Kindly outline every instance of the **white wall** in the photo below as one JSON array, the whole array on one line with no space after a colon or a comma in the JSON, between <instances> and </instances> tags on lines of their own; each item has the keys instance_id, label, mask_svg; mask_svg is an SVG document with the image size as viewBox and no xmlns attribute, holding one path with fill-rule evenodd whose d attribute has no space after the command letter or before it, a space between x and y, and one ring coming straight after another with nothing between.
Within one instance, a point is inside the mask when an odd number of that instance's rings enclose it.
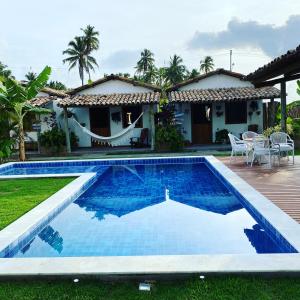
<instances>
[{"instance_id":1,"label":"white wall","mask_svg":"<svg viewBox=\"0 0 300 300\"><path fill-rule=\"evenodd\" d=\"M248 131L248 126L251 125L257 124L258 126L258 131L260 134L263 130L263 101L261 100L257 100L258 104L258 110L256 111L260 111L260 115L259 115L255 112L254 111L251 117L248 114L248 112L253 110L250 107L251 100L247 102L247 123L239 124L225 124L225 103L215 104L213 104L212 109L212 116L213 114L212 122L213 140L215 143L215 132L219 130L226 129L230 132L240 138L240 134L246 131ZM224 114L218 118L217 114L216 106L219 105L221 106L220 112L221 110Z\"/></svg>"},{"instance_id":2,"label":"white wall","mask_svg":"<svg viewBox=\"0 0 300 300\"><path fill-rule=\"evenodd\" d=\"M135 86L129 83L123 81L117 80L111 80L106 82L105 82L90 88L81 91L76 94L82 95L91 94L89 95L102 94L125 93L132 93L149 92L153 92L153 91L147 88L139 86Z\"/></svg>"},{"instance_id":3,"label":"white wall","mask_svg":"<svg viewBox=\"0 0 300 300\"><path fill-rule=\"evenodd\" d=\"M215 141L215 133L217 130L226 129L239 137L239 134L244 132L248 130L248 125L253 124L258 124L260 133L263 129L263 113L262 100L258 100L259 106L258 110L261 112L259 116L254 112L251 118L249 116L247 111L247 123L243 124L225 124L225 103L217 103L212 105L212 123L213 141ZM194 83L179 88L179 91L197 89L223 88L242 87L253 87L252 82L244 81L234 77L222 74L217 74L212 76L211 76ZM184 112L183 131L184 136L185 140L192 142L191 107L190 103L177 104L177 102L176 107L177 111L183 110L181 111ZM216 105L221 105L221 111L223 111L223 115L217 118L216 111ZM252 101L248 101L248 112L249 110L249 106Z\"/></svg>"},{"instance_id":4,"label":"white wall","mask_svg":"<svg viewBox=\"0 0 300 300\"><path fill-rule=\"evenodd\" d=\"M244 81L234 77L222 74L216 74L209 77L205 78L201 80L179 88L179 90L203 89L218 88L222 88L241 87L253 87L252 83L248 81Z\"/></svg>"}]
</instances>

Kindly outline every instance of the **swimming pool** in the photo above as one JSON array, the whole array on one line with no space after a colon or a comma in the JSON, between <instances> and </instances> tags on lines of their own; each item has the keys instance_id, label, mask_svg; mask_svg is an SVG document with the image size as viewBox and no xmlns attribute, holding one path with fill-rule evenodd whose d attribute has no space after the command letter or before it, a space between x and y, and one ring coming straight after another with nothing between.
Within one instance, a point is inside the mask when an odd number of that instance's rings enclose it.
<instances>
[{"instance_id":1,"label":"swimming pool","mask_svg":"<svg viewBox=\"0 0 300 300\"><path fill-rule=\"evenodd\" d=\"M31 163L10 164L0 168L0 177L19 176L37 176L73 174L79 175L90 174L90 178L85 182L76 195L50 214L15 242L0 250L1 256L5 259L84 257L123 257L159 256L212 255L253 255L298 253L298 249L279 232L244 196L220 170L223 166L215 166L215 158L194 157L186 158L133 159Z\"/></svg>"}]
</instances>

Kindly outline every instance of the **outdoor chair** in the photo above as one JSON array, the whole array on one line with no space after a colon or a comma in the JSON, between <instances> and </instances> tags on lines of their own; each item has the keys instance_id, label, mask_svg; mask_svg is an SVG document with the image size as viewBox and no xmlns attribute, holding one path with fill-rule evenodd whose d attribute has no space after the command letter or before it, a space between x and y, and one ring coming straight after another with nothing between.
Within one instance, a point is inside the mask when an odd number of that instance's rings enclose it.
<instances>
[{"instance_id":1,"label":"outdoor chair","mask_svg":"<svg viewBox=\"0 0 300 300\"><path fill-rule=\"evenodd\" d=\"M135 147L141 147L148 146L149 130L148 128L143 128L141 131L140 137L134 137L130 138L130 143L132 148Z\"/></svg>"},{"instance_id":2,"label":"outdoor chair","mask_svg":"<svg viewBox=\"0 0 300 300\"><path fill-rule=\"evenodd\" d=\"M288 160L289 158L289 152L292 153L293 159L293 165L294 163L294 142L287 133L283 132L276 132L272 134L271 133L270 140L273 148L277 148L279 152L280 156L281 156L282 153L287 155Z\"/></svg>"},{"instance_id":3,"label":"outdoor chair","mask_svg":"<svg viewBox=\"0 0 300 300\"><path fill-rule=\"evenodd\" d=\"M279 156L279 149L270 147L270 142L268 138L264 138L263 140L261 136L257 136L253 138L253 145L252 154L251 167L253 166L253 162L257 159L260 164L263 157L267 158L268 163L270 167L272 166L271 161L272 156L277 155Z\"/></svg>"},{"instance_id":4,"label":"outdoor chair","mask_svg":"<svg viewBox=\"0 0 300 300\"><path fill-rule=\"evenodd\" d=\"M252 139L256 136L259 135L255 132L251 131L247 131L242 134L242 138L243 140Z\"/></svg>"},{"instance_id":5,"label":"outdoor chair","mask_svg":"<svg viewBox=\"0 0 300 300\"><path fill-rule=\"evenodd\" d=\"M236 154L242 154L243 157L244 153L246 157L246 161L248 161L248 151L247 144L245 144L243 140L241 140L235 136L231 134L228 134L229 139L231 144L232 149L231 154L230 162L232 162L233 155L234 156L236 156Z\"/></svg>"}]
</instances>

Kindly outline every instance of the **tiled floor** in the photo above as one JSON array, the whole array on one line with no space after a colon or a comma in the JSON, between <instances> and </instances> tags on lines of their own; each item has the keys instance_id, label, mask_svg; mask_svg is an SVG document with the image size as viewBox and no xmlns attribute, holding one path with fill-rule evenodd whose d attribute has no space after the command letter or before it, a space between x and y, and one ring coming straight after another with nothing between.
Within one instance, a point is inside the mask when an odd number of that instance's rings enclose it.
<instances>
[{"instance_id":1,"label":"tiled floor","mask_svg":"<svg viewBox=\"0 0 300 300\"><path fill-rule=\"evenodd\" d=\"M230 165L230 157L220 157L219 159L250 184L274 203L298 222L300 224L300 158L299 156L295 158L295 164L293 165L291 160L282 159L280 167L274 167L270 170L263 165L261 166L257 165L252 167L245 165L244 161L240 158L234 159Z\"/></svg>"}]
</instances>

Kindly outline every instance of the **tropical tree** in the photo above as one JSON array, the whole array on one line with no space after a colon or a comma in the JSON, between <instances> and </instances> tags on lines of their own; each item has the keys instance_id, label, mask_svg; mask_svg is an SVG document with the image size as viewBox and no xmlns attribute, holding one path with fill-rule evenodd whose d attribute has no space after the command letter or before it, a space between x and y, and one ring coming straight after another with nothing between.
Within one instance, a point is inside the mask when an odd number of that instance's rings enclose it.
<instances>
[{"instance_id":1,"label":"tropical tree","mask_svg":"<svg viewBox=\"0 0 300 300\"><path fill-rule=\"evenodd\" d=\"M30 82L36 79L37 75L37 74L31 71L30 71L26 74L25 75L26 81L27 79L29 83Z\"/></svg>"},{"instance_id":2,"label":"tropical tree","mask_svg":"<svg viewBox=\"0 0 300 300\"><path fill-rule=\"evenodd\" d=\"M200 75L199 71L198 70L194 68L193 70L192 68L192 71L188 73L187 78L187 79L191 79L195 78Z\"/></svg>"},{"instance_id":3,"label":"tropical tree","mask_svg":"<svg viewBox=\"0 0 300 300\"><path fill-rule=\"evenodd\" d=\"M35 113L39 114L51 112L48 109L38 108L31 105L29 101L30 100L36 97L40 90L45 87L50 75L51 71L50 67L46 66L42 72L32 81L27 85L23 86L17 81L11 78L1 79L0 84L0 107L9 113L9 118L16 122L16 128L18 133L19 151L19 157L22 162L26 159L25 154L24 129L24 119L28 113Z\"/></svg>"},{"instance_id":4,"label":"tropical tree","mask_svg":"<svg viewBox=\"0 0 300 300\"><path fill-rule=\"evenodd\" d=\"M166 84L166 68L162 67L160 67L159 69L158 67L156 74L155 83L157 86L164 87Z\"/></svg>"},{"instance_id":5,"label":"tropical tree","mask_svg":"<svg viewBox=\"0 0 300 300\"><path fill-rule=\"evenodd\" d=\"M170 57L169 67L166 68L166 80L173 85L178 83L184 80L186 72L186 68L183 64L183 61L181 57L175 54L173 57Z\"/></svg>"},{"instance_id":6,"label":"tropical tree","mask_svg":"<svg viewBox=\"0 0 300 300\"><path fill-rule=\"evenodd\" d=\"M68 63L69 65L69 70L73 69L74 67L78 66L79 75L83 86L84 82L84 72L87 68L86 50L86 46L85 41L83 37L75 37L74 40L70 41L67 49L63 51L63 55L68 55L68 57L63 60L63 63Z\"/></svg>"},{"instance_id":7,"label":"tropical tree","mask_svg":"<svg viewBox=\"0 0 300 300\"><path fill-rule=\"evenodd\" d=\"M67 88L62 82L56 81L50 81L47 85L47 87L58 90L67 90Z\"/></svg>"},{"instance_id":8,"label":"tropical tree","mask_svg":"<svg viewBox=\"0 0 300 300\"><path fill-rule=\"evenodd\" d=\"M154 54L150 51L151 50L145 49L141 52L141 57L137 63L136 68L135 66L137 74L145 75L150 69L154 67L154 61L155 63Z\"/></svg>"},{"instance_id":9,"label":"tropical tree","mask_svg":"<svg viewBox=\"0 0 300 300\"><path fill-rule=\"evenodd\" d=\"M205 73L206 74L214 69L214 64L213 60L211 56L206 56L203 61L202 59L200 62L200 71Z\"/></svg>"},{"instance_id":10,"label":"tropical tree","mask_svg":"<svg viewBox=\"0 0 300 300\"><path fill-rule=\"evenodd\" d=\"M11 77L11 70L7 69L7 65L6 65L1 62L0 63L0 76L4 77L8 78L6 77Z\"/></svg>"},{"instance_id":11,"label":"tropical tree","mask_svg":"<svg viewBox=\"0 0 300 300\"><path fill-rule=\"evenodd\" d=\"M94 50L98 50L99 48L99 41L98 36L99 38L99 32L95 31L95 27L90 25L87 25L87 27L83 29L81 28L84 34L84 36L83 36L86 49L85 50L87 58L87 62L86 69L89 76L89 80L91 80L90 71L90 70L94 70L94 66L98 66L96 59L90 55Z\"/></svg>"}]
</instances>

